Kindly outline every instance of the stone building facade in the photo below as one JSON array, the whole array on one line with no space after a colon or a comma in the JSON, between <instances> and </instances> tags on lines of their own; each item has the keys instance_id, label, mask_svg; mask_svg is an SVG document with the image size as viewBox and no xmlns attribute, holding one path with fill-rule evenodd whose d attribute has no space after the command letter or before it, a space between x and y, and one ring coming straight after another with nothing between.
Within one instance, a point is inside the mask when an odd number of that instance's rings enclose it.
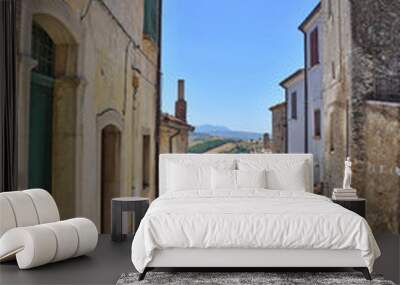
<instances>
[{"instance_id":1,"label":"stone building facade","mask_svg":"<svg viewBox=\"0 0 400 285\"><path fill-rule=\"evenodd\" d=\"M18 153L18 188L23 189L35 187L46 188L54 197L59 207L62 219L81 215L94 221L100 231L110 232L110 198L117 196L142 195L152 198L156 197L156 161L158 149L158 129L160 93L160 59L161 5L159 0L115 0L33 0L27 1L19 0L17 4L17 38Z\"/></svg>"},{"instance_id":2,"label":"stone building facade","mask_svg":"<svg viewBox=\"0 0 400 285\"><path fill-rule=\"evenodd\" d=\"M323 180L324 146L324 125L322 113L323 113L323 89L322 85L323 79L323 62L325 39L323 36L323 19L321 11L321 4L318 4L300 25L299 30L304 34L304 90L306 115L305 120L307 128L305 132L306 139L305 152L313 154L314 166L314 183L317 187Z\"/></svg>"},{"instance_id":3,"label":"stone building facade","mask_svg":"<svg viewBox=\"0 0 400 285\"><path fill-rule=\"evenodd\" d=\"M328 190L341 185L343 174L343 161L347 155L351 156L353 163L353 175L352 186L358 190L358 195L367 199L367 219L375 231L390 231L396 233L400 233L400 47L400 2L388 0L377 1L373 0L343 0L339 1L323 0L321 7L324 20L323 35L326 40L324 50L323 95L324 99L325 137L325 147L324 180Z\"/></svg>"},{"instance_id":4,"label":"stone building facade","mask_svg":"<svg viewBox=\"0 0 400 285\"><path fill-rule=\"evenodd\" d=\"M324 133L323 100L322 84L323 80L323 62L324 50L323 23L324 19L321 12L321 3L320 2L300 24L299 29L304 34L304 67L293 73L283 80L280 84L285 91L285 100L287 104L287 149L289 153L309 153L313 154L314 166L314 184L317 189L321 189L323 181L323 171L325 139Z\"/></svg>"},{"instance_id":5,"label":"stone building facade","mask_svg":"<svg viewBox=\"0 0 400 285\"><path fill-rule=\"evenodd\" d=\"M189 141L189 134L194 131L194 127L187 123L187 103L185 99L185 93L184 80L178 80L178 97L175 106L175 116L165 113L161 114L160 127L160 153L187 153L188 149Z\"/></svg>"},{"instance_id":6,"label":"stone building facade","mask_svg":"<svg viewBox=\"0 0 400 285\"><path fill-rule=\"evenodd\" d=\"M286 103L282 102L271 107L269 109L272 113L272 144L271 148L273 153L287 153L287 132L286 109Z\"/></svg>"},{"instance_id":7,"label":"stone building facade","mask_svg":"<svg viewBox=\"0 0 400 285\"><path fill-rule=\"evenodd\" d=\"M306 124L305 107L305 99L304 74L304 69L300 69L290 75L280 83L281 87L285 89L285 95L287 110L286 109L288 153L306 153L306 129L305 122Z\"/></svg>"}]
</instances>

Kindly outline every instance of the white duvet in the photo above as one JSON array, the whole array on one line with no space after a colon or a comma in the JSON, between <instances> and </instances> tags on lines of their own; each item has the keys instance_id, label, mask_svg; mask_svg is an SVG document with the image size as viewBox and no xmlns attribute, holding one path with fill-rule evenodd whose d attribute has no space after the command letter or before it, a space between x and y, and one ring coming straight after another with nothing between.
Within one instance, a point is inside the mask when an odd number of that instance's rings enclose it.
<instances>
[{"instance_id":1,"label":"white duvet","mask_svg":"<svg viewBox=\"0 0 400 285\"><path fill-rule=\"evenodd\" d=\"M372 272L374 260L381 254L367 222L360 216L332 202L327 198L319 195L298 191L286 191L247 189L249 190L212 192L190 191L171 192L163 195L154 201L141 222L132 244L132 261L136 269L141 273L151 260L155 249L176 248L264 248L339 249L359 249L367 267Z\"/></svg>"}]
</instances>

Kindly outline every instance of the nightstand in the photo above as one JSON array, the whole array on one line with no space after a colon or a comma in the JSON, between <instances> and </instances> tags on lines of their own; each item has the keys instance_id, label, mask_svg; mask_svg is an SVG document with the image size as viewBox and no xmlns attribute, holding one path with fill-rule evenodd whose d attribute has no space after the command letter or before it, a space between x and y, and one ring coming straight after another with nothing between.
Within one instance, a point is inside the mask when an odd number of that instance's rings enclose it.
<instances>
[{"instance_id":1,"label":"nightstand","mask_svg":"<svg viewBox=\"0 0 400 285\"><path fill-rule=\"evenodd\" d=\"M135 216L135 229L134 234L139 226L141 220L144 216L149 206L149 199L141 197L121 197L119 198L113 198L111 203L112 209L112 229L111 236L113 241L121 241L125 239L125 235L122 234L122 212L134 212Z\"/></svg>"},{"instance_id":2,"label":"nightstand","mask_svg":"<svg viewBox=\"0 0 400 285\"><path fill-rule=\"evenodd\" d=\"M366 214L366 200L362 198L356 198L358 199L346 200L336 200L332 199L333 202L338 204L347 209L352 211L365 218Z\"/></svg>"}]
</instances>

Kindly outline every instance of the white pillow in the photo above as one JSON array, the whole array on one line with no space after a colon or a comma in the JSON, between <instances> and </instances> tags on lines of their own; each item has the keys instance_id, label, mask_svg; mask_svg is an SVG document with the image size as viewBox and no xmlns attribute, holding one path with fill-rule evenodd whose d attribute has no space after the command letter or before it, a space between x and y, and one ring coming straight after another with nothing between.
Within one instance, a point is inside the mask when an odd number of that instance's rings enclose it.
<instances>
[{"instance_id":1,"label":"white pillow","mask_svg":"<svg viewBox=\"0 0 400 285\"><path fill-rule=\"evenodd\" d=\"M291 167L284 170L272 169L267 171L267 179L268 183L267 184L269 189L279 190L298 191L305 191L307 183L306 184L305 167L305 163L300 163L292 165Z\"/></svg>"},{"instance_id":2,"label":"white pillow","mask_svg":"<svg viewBox=\"0 0 400 285\"><path fill-rule=\"evenodd\" d=\"M211 189L211 167L201 166L189 166L180 164L172 163L168 163L168 175L167 186L169 191L179 191L192 190Z\"/></svg>"},{"instance_id":3,"label":"white pillow","mask_svg":"<svg viewBox=\"0 0 400 285\"><path fill-rule=\"evenodd\" d=\"M264 168L263 170L238 170L236 171L237 179L237 187L240 188L267 188L267 172Z\"/></svg>"},{"instance_id":4,"label":"white pillow","mask_svg":"<svg viewBox=\"0 0 400 285\"><path fill-rule=\"evenodd\" d=\"M239 170L261 170L266 169L267 173L267 188L275 190L301 191L305 191L307 187L308 183L308 176L309 170L305 161L299 161L288 159L256 159L252 160L248 159L242 159L238 161L238 166Z\"/></svg>"},{"instance_id":5,"label":"white pillow","mask_svg":"<svg viewBox=\"0 0 400 285\"><path fill-rule=\"evenodd\" d=\"M212 189L214 190L223 189L227 190L227 189L231 190L235 190L236 188L236 170L226 169L220 169L212 168L211 173Z\"/></svg>"}]
</instances>

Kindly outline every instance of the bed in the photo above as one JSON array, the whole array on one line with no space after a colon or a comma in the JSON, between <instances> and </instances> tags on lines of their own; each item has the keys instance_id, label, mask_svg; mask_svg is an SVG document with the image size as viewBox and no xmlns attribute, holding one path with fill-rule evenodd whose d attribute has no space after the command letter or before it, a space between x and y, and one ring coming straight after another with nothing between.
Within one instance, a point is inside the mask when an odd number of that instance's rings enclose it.
<instances>
[{"instance_id":1,"label":"bed","mask_svg":"<svg viewBox=\"0 0 400 285\"><path fill-rule=\"evenodd\" d=\"M213 267L229 267L241 270L245 268L288 267L350 267L361 270L366 278L370 280L374 261L381 254L366 220L360 216L334 203L324 196L313 194L313 160L311 154L162 154L160 158L159 170L160 176L159 182L160 196L151 205L136 233L132 245L132 261L136 269L141 273L138 279L143 279L147 271L154 268Z\"/></svg>"}]
</instances>

